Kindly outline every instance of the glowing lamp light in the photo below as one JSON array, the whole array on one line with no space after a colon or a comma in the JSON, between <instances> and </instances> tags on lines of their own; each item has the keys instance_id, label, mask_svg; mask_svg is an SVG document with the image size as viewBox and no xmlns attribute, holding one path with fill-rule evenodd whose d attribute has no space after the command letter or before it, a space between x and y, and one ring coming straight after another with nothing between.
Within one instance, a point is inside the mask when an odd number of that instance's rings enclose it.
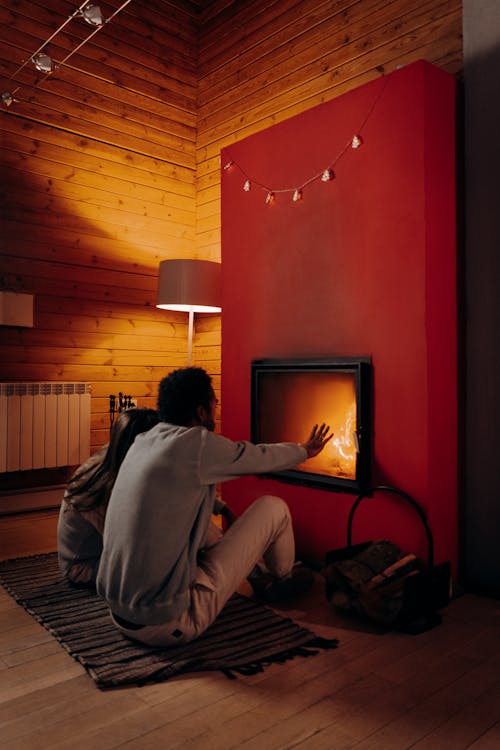
<instances>
[{"instance_id":1,"label":"glowing lamp light","mask_svg":"<svg viewBox=\"0 0 500 750\"><path fill-rule=\"evenodd\" d=\"M187 364L191 365L194 312L221 312L221 264L210 261L190 259L163 260L160 264L159 273L157 301L156 306L163 309L185 312L189 312L188 343L188 351Z\"/></svg>"},{"instance_id":2,"label":"glowing lamp light","mask_svg":"<svg viewBox=\"0 0 500 750\"><path fill-rule=\"evenodd\" d=\"M271 204L274 202L275 198L275 196L273 192L271 191L269 191L266 196L265 202L267 203L265 204Z\"/></svg>"},{"instance_id":3,"label":"glowing lamp light","mask_svg":"<svg viewBox=\"0 0 500 750\"><path fill-rule=\"evenodd\" d=\"M303 196L302 194L302 190L298 189L296 189L293 194L293 201L296 202L301 201Z\"/></svg>"},{"instance_id":4,"label":"glowing lamp light","mask_svg":"<svg viewBox=\"0 0 500 750\"><path fill-rule=\"evenodd\" d=\"M248 179L244 182L243 189L244 191L249 192L251 189L251 184L249 179Z\"/></svg>"},{"instance_id":5,"label":"glowing lamp light","mask_svg":"<svg viewBox=\"0 0 500 750\"><path fill-rule=\"evenodd\" d=\"M353 149L357 149L361 146L363 142L361 137L358 135L354 135L352 139L352 141L351 145Z\"/></svg>"},{"instance_id":6,"label":"glowing lamp light","mask_svg":"<svg viewBox=\"0 0 500 750\"><path fill-rule=\"evenodd\" d=\"M233 161L229 161L224 165L223 169L227 171L228 170L230 169L234 162Z\"/></svg>"}]
</instances>

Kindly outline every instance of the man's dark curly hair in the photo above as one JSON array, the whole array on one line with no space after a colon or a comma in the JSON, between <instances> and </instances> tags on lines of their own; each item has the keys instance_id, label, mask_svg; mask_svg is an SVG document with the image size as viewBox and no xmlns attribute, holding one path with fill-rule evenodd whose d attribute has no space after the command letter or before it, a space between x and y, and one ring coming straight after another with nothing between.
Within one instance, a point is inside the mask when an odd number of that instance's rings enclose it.
<instances>
[{"instance_id":1,"label":"man's dark curly hair","mask_svg":"<svg viewBox=\"0 0 500 750\"><path fill-rule=\"evenodd\" d=\"M186 367L172 372L160 381L157 406L160 420L182 426L188 426L192 424L193 420L197 420L197 407L201 406L209 411L213 393L211 378L202 368L192 367Z\"/></svg>"}]
</instances>

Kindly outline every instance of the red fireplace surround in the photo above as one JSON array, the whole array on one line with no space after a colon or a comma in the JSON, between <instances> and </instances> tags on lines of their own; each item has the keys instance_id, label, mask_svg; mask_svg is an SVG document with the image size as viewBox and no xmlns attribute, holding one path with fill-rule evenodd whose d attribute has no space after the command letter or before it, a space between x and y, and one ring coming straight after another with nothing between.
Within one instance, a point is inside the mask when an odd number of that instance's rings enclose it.
<instances>
[{"instance_id":1,"label":"red fireplace surround","mask_svg":"<svg viewBox=\"0 0 500 750\"><path fill-rule=\"evenodd\" d=\"M373 370L372 430L373 434L372 483L393 485L413 496L426 512L434 537L436 563L448 559L457 570L457 384L455 79L422 60L227 147L221 154L223 311L222 316L222 432L233 439L250 439L250 372L252 360L267 358L370 356ZM352 494L294 486L273 479L250 477L225 484L222 496L239 512L262 493L282 496L291 508L299 554L322 558L327 549L345 544L347 514L355 498ZM379 497L365 504L354 527L354 541L387 537L425 556L425 538L417 518L394 497ZM302 190L302 200L294 201L288 189L301 186L335 162L333 181L312 180ZM346 148L355 133L363 137L358 149ZM276 193L273 203L265 203L268 190ZM250 179L250 190L243 190L244 179Z\"/></svg>"}]
</instances>

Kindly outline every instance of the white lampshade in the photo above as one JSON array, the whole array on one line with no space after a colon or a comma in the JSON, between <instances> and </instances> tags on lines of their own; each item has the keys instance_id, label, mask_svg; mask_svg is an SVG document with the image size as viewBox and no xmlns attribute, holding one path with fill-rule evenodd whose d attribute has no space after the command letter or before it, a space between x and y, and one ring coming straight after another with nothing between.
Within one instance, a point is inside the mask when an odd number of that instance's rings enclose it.
<instances>
[{"instance_id":1,"label":"white lampshade","mask_svg":"<svg viewBox=\"0 0 500 750\"><path fill-rule=\"evenodd\" d=\"M188 336L188 350L187 363L191 365L192 353L194 312L221 312L221 267L219 263L209 261L188 259L163 260L160 264L157 303L157 307L165 309L189 313Z\"/></svg>"},{"instance_id":2,"label":"white lampshade","mask_svg":"<svg viewBox=\"0 0 500 750\"><path fill-rule=\"evenodd\" d=\"M221 312L221 264L210 261L186 259L162 260L159 269L159 277L157 301L157 307L165 309L189 312Z\"/></svg>"}]
</instances>

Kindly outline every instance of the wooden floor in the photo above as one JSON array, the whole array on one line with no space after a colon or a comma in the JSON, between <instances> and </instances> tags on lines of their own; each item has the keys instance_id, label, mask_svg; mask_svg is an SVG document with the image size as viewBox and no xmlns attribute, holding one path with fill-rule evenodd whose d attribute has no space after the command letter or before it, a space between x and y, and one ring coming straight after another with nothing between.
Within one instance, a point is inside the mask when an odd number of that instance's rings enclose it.
<instances>
[{"instance_id":1,"label":"wooden floor","mask_svg":"<svg viewBox=\"0 0 500 750\"><path fill-rule=\"evenodd\" d=\"M487 750L500 749L500 602L471 595L459 596L443 612L443 625L419 636L377 633L343 620L330 609L319 578L312 593L282 611L323 636L340 638L339 648L307 658L298 657L283 665L273 665L258 675L230 680L220 673L201 673L150 686L100 692L81 666L0 587L0 746L2 750L106 750L113 747L125 750L171 750L182 747L191 750L264 750L294 748L301 750L406 750L457 750L464 748Z\"/></svg>"}]
</instances>

